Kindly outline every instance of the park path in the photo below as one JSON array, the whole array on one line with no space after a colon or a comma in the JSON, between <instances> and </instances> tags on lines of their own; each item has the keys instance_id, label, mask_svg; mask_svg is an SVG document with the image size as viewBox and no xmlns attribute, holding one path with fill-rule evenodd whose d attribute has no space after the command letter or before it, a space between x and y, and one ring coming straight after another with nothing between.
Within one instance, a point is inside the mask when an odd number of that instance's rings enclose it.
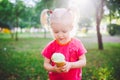
<instances>
[{"instance_id":1,"label":"park path","mask_svg":"<svg viewBox=\"0 0 120 80\"><path fill-rule=\"evenodd\" d=\"M120 36L103 36L103 41L106 42L120 42Z\"/></svg>"},{"instance_id":2,"label":"park path","mask_svg":"<svg viewBox=\"0 0 120 80\"><path fill-rule=\"evenodd\" d=\"M97 43L98 39L97 41L97 37L96 33L92 33L84 34L81 35L81 33L76 36L82 41L85 42L93 42ZM105 42L120 42L120 35L111 36L107 34L102 34L102 41ZM44 35L45 34L31 34L31 37L42 37L43 39ZM51 34L47 34L46 37L48 38L52 38L52 35Z\"/></svg>"},{"instance_id":3,"label":"park path","mask_svg":"<svg viewBox=\"0 0 120 80\"><path fill-rule=\"evenodd\" d=\"M120 35L113 36L107 35L102 35L102 40L104 43L109 42L114 42L115 43L120 42ZM86 42L92 42L97 43L98 39L97 41L97 36L95 35L93 36L82 37L78 37L81 41Z\"/></svg>"}]
</instances>

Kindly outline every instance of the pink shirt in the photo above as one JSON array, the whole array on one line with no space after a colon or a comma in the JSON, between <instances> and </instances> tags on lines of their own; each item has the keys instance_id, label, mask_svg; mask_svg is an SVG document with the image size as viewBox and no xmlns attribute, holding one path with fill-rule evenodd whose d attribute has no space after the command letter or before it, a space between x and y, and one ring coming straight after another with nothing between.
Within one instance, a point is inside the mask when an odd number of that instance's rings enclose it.
<instances>
[{"instance_id":1,"label":"pink shirt","mask_svg":"<svg viewBox=\"0 0 120 80\"><path fill-rule=\"evenodd\" d=\"M52 53L53 54L56 52L62 53L65 57L66 61L70 62L74 62L80 59L79 58L79 57L87 52L82 43L80 40L73 38L68 44L64 45L59 44L56 40L51 41L47 46L47 48L46 46L42 52L42 55L47 58L51 60ZM80 68L77 68L69 70L70 71L66 73L62 72L64 73L49 72L49 76L50 80L81 80L82 74L82 69ZM51 65L54 65L54 62L51 61Z\"/></svg>"}]
</instances>

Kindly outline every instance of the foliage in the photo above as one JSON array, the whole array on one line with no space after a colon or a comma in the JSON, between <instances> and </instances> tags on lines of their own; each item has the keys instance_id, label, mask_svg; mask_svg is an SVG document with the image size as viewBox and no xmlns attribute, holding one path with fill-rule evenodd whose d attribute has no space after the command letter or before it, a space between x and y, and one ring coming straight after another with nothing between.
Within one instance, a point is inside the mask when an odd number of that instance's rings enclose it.
<instances>
[{"instance_id":1,"label":"foliage","mask_svg":"<svg viewBox=\"0 0 120 80\"><path fill-rule=\"evenodd\" d=\"M106 4L110 11L110 15L111 15L115 18L119 18L120 16L120 0L106 0ZM117 13L117 14L116 15L116 13ZM119 15L118 16L118 14L119 14Z\"/></svg>"},{"instance_id":2,"label":"foliage","mask_svg":"<svg viewBox=\"0 0 120 80\"><path fill-rule=\"evenodd\" d=\"M7 14L11 15L12 18L13 14L12 16L13 12L12 7L13 9L12 4L9 3L8 0L3 0L5 1L2 0L0 3L0 15L1 19L0 20L6 21L8 19L9 21L10 17L9 18L6 16L2 16L5 15L9 15ZM6 7L7 7L7 8L6 9Z\"/></svg>"},{"instance_id":3,"label":"foliage","mask_svg":"<svg viewBox=\"0 0 120 80\"><path fill-rule=\"evenodd\" d=\"M12 32L7 28L3 28L1 32L3 33L7 33L10 34Z\"/></svg>"},{"instance_id":4,"label":"foliage","mask_svg":"<svg viewBox=\"0 0 120 80\"><path fill-rule=\"evenodd\" d=\"M42 10L46 8L50 8L51 7L53 3L51 2L54 0L42 0L37 2L35 7L26 7L24 3L22 2L24 1L18 0L17 1L15 4L11 3L7 0L2 0L0 3L0 21L1 21L7 24L8 23L13 26L16 27L17 25L17 17L19 21L18 23L19 27L23 28L24 27L34 27L32 26L36 27L40 27L40 22L39 18L41 11Z\"/></svg>"},{"instance_id":5,"label":"foliage","mask_svg":"<svg viewBox=\"0 0 120 80\"><path fill-rule=\"evenodd\" d=\"M120 69L119 63L120 59L119 50L120 46L119 45L120 43L106 43L104 44L105 48L103 51L101 51L94 49L88 49L88 53L86 54L87 58L87 65L84 69L83 67L83 80L119 80L119 75L116 75L120 73L119 67Z\"/></svg>"},{"instance_id":6,"label":"foliage","mask_svg":"<svg viewBox=\"0 0 120 80\"><path fill-rule=\"evenodd\" d=\"M108 26L107 24L107 29L110 35L112 36L116 34L119 34L120 32L120 25L114 24L109 24Z\"/></svg>"}]
</instances>

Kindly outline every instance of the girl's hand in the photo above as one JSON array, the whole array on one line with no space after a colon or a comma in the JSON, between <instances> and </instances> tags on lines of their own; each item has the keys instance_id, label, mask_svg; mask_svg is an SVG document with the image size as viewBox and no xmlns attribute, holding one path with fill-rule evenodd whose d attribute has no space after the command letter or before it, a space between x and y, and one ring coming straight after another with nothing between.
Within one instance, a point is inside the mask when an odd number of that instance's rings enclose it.
<instances>
[{"instance_id":1,"label":"girl's hand","mask_svg":"<svg viewBox=\"0 0 120 80\"><path fill-rule=\"evenodd\" d=\"M67 72L71 69L71 65L70 62L66 62L66 65L61 68L62 72Z\"/></svg>"},{"instance_id":2,"label":"girl's hand","mask_svg":"<svg viewBox=\"0 0 120 80\"><path fill-rule=\"evenodd\" d=\"M63 72L62 69L62 67L57 67L56 65L52 67L54 67L54 72L60 73Z\"/></svg>"}]
</instances>

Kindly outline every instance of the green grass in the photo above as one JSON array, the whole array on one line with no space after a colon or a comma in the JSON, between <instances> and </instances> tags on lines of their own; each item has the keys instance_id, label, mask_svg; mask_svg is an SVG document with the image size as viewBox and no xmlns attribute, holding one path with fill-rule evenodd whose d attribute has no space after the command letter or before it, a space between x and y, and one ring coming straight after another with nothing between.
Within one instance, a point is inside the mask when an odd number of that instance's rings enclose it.
<instances>
[{"instance_id":1,"label":"green grass","mask_svg":"<svg viewBox=\"0 0 120 80\"><path fill-rule=\"evenodd\" d=\"M120 49L120 43L104 43L104 50L101 51L94 48L93 49L89 48L91 49L88 48L88 53L86 54L87 58L87 65L84 69L83 67L83 80L119 80L120 78L119 73L120 75L120 63L119 65L120 59L120 53L119 55Z\"/></svg>"},{"instance_id":2,"label":"green grass","mask_svg":"<svg viewBox=\"0 0 120 80\"><path fill-rule=\"evenodd\" d=\"M45 80L46 78L46 74L47 74L43 67L43 58L40 53L43 48L47 43L50 39L33 38L28 38L24 39L19 39L19 41L17 41L10 39L0 39L0 80L5 80L4 78L12 80L14 80L13 78L15 78L15 80L25 80L29 79L29 78L33 80L36 80L40 78L40 80Z\"/></svg>"},{"instance_id":3,"label":"green grass","mask_svg":"<svg viewBox=\"0 0 120 80\"><path fill-rule=\"evenodd\" d=\"M21 38L17 41L14 40L9 38L0 38L0 80L47 80L47 72L43 67L43 57L41 56L41 52L42 50L45 46L51 39L51 38L46 39L42 38ZM120 60L120 56L119 51L120 53L120 43L104 43L104 50L101 51L97 49L97 44L95 43L88 43L88 44L83 42L88 51L88 52L86 55L87 59L87 63L86 67L83 68L83 80L119 80L120 78L119 73L120 75L120 63L119 65Z\"/></svg>"}]
</instances>

